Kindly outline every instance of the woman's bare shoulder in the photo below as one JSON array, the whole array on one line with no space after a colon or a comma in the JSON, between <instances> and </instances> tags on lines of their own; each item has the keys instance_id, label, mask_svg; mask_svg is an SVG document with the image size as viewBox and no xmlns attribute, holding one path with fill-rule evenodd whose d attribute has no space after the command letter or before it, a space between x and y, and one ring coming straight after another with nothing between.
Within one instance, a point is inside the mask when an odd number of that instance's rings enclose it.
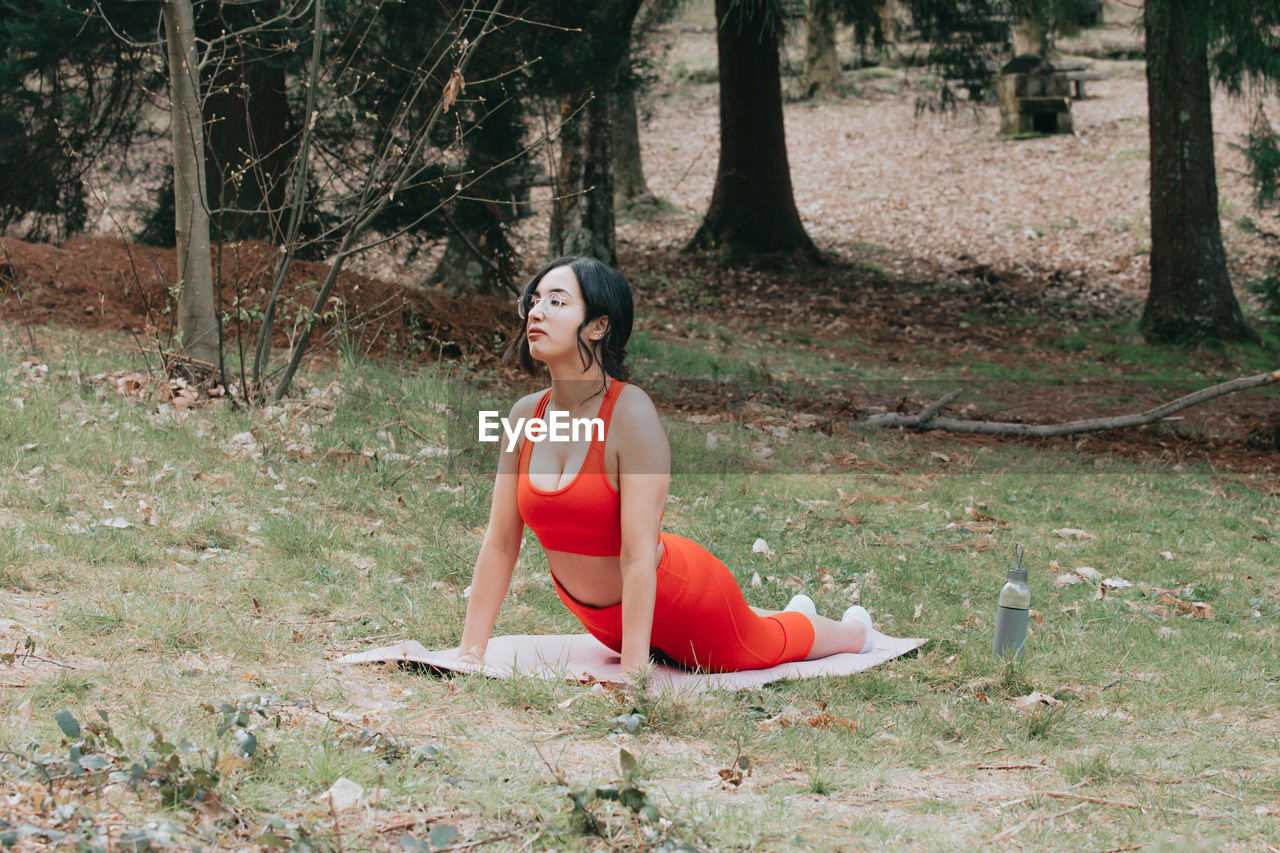
<instances>
[{"instance_id":1,"label":"woman's bare shoulder","mask_svg":"<svg viewBox=\"0 0 1280 853\"><path fill-rule=\"evenodd\" d=\"M519 418L531 418L535 414L539 400L546 393L546 389L528 394L522 397L513 404L510 411L510 415L512 419Z\"/></svg>"},{"instance_id":2,"label":"woman's bare shoulder","mask_svg":"<svg viewBox=\"0 0 1280 853\"><path fill-rule=\"evenodd\" d=\"M643 473L669 475L670 465L670 452L666 434L653 401L642 389L630 384L622 389L617 400L609 436L618 452L620 461L626 458L625 470L631 474Z\"/></svg>"},{"instance_id":3,"label":"woman's bare shoulder","mask_svg":"<svg viewBox=\"0 0 1280 853\"><path fill-rule=\"evenodd\" d=\"M615 413L620 414L630 422L656 422L658 418L656 407L647 393L638 386L628 383L620 391L615 407Z\"/></svg>"},{"instance_id":4,"label":"woman's bare shoulder","mask_svg":"<svg viewBox=\"0 0 1280 853\"><path fill-rule=\"evenodd\" d=\"M666 446L667 442L664 429L653 401L644 390L629 384L621 390L616 403L612 423L617 425L616 430L622 446L653 449Z\"/></svg>"}]
</instances>

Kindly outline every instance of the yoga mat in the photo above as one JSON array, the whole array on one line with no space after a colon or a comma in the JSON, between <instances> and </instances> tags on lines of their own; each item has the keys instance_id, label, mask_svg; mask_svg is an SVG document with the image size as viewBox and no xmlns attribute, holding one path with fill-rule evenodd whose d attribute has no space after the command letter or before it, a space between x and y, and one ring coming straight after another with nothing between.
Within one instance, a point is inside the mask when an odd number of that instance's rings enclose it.
<instances>
[{"instance_id":1,"label":"yoga mat","mask_svg":"<svg viewBox=\"0 0 1280 853\"><path fill-rule=\"evenodd\" d=\"M551 679L620 681L620 659L618 654L587 634L567 635L518 635L494 637L489 642L483 664L479 665L458 661L453 649L431 651L412 639L394 645L346 655L338 659L338 663L412 662L437 669L500 678L525 675ZM843 653L816 660L786 663L772 668L726 673L695 672L663 664L655 664L652 688L655 692L674 689L696 692L715 689L734 690L760 686L777 680L852 675L914 650L927 642L927 638L895 638L874 631L875 649L861 654Z\"/></svg>"}]
</instances>

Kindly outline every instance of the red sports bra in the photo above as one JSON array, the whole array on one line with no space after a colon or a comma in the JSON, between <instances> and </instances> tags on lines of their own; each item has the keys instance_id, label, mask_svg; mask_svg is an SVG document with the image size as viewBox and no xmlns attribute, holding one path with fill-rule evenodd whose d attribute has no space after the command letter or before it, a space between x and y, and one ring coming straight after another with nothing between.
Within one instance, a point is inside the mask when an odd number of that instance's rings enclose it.
<instances>
[{"instance_id":1,"label":"red sports bra","mask_svg":"<svg viewBox=\"0 0 1280 853\"><path fill-rule=\"evenodd\" d=\"M618 556L621 551L620 495L607 476L604 458L604 447L613 408L625 382L612 378L597 416L604 422L604 438L597 438L593 430L591 443L577 475L565 487L547 491L532 486L528 472L533 442L527 439L523 441L518 461L517 501L520 515L545 549L591 556ZM539 401L534 417L544 418L551 394L550 388Z\"/></svg>"}]
</instances>

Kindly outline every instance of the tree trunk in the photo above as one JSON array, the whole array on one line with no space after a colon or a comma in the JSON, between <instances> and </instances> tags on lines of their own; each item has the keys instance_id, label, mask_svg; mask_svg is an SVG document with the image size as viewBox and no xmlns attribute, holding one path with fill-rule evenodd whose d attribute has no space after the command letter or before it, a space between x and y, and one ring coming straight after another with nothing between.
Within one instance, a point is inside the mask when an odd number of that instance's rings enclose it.
<instances>
[{"instance_id":1,"label":"tree trunk","mask_svg":"<svg viewBox=\"0 0 1280 853\"><path fill-rule=\"evenodd\" d=\"M720 109L720 155L715 184L708 211L688 249L717 248L726 263L739 263L760 253L788 253L816 261L821 256L803 228L794 201L786 149L781 94L778 33L764 12L763 4L716 0Z\"/></svg>"},{"instance_id":2,"label":"tree trunk","mask_svg":"<svg viewBox=\"0 0 1280 853\"><path fill-rule=\"evenodd\" d=\"M1151 284L1141 324L1148 341L1182 342L1201 339L1248 340L1256 337L1244 319L1230 283L1222 240L1214 157L1210 83L1206 41L1193 25L1195 0L1148 0L1145 14L1150 154Z\"/></svg>"},{"instance_id":3,"label":"tree trunk","mask_svg":"<svg viewBox=\"0 0 1280 853\"><path fill-rule=\"evenodd\" d=\"M213 76L206 93L203 112L207 128L206 163L208 190L214 228L219 240L257 239L279 245L284 235L281 213L286 198L288 178L294 153L289 143L289 115L284 66L279 61L231 55Z\"/></svg>"},{"instance_id":4,"label":"tree trunk","mask_svg":"<svg viewBox=\"0 0 1280 853\"><path fill-rule=\"evenodd\" d=\"M450 220L452 230L440 260L428 280L428 284L459 294L501 295L513 291L516 268L515 251L507 237L501 217L491 214L484 223L468 228Z\"/></svg>"},{"instance_id":5,"label":"tree trunk","mask_svg":"<svg viewBox=\"0 0 1280 853\"><path fill-rule=\"evenodd\" d=\"M616 105L614 147L615 201L623 205L651 195L645 177L639 139L639 125L635 75L631 74L631 55L629 45L621 63Z\"/></svg>"},{"instance_id":6,"label":"tree trunk","mask_svg":"<svg viewBox=\"0 0 1280 853\"><path fill-rule=\"evenodd\" d=\"M641 0L616 0L582 5L590 15L584 29L590 39L582 48L591 75L584 88L561 99L560 163L555 176L555 202L552 212L549 246L551 255L591 256L617 266L615 223L614 121L618 112L619 88L625 83L623 65Z\"/></svg>"},{"instance_id":7,"label":"tree trunk","mask_svg":"<svg viewBox=\"0 0 1280 853\"><path fill-rule=\"evenodd\" d=\"M612 122L617 97L611 89L565 97L561 105L562 126L559 149L560 160L556 184L556 198L552 217L549 253L554 256L574 255L595 257L609 264L616 264ZM586 104L575 118L569 118L585 99Z\"/></svg>"},{"instance_id":8,"label":"tree trunk","mask_svg":"<svg viewBox=\"0 0 1280 853\"><path fill-rule=\"evenodd\" d=\"M874 4L876 12L880 20L882 34L885 41L889 43L897 43L902 39L903 25L902 11L900 7L900 0L877 0Z\"/></svg>"},{"instance_id":9,"label":"tree trunk","mask_svg":"<svg viewBox=\"0 0 1280 853\"><path fill-rule=\"evenodd\" d=\"M466 107L467 115L463 131L468 144L464 172L477 176L466 188L466 198L456 199L442 215L449 231L444 253L425 283L457 293L493 295L514 292L518 260L506 232L507 225L519 216L519 200L526 196L528 159L524 144L525 118L522 106L498 85L479 83L472 87L474 101ZM489 72L497 76L501 71L491 68ZM476 70L482 75L486 69L482 67Z\"/></svg>"},{"instance_id":10,"label":"tree trunk","mask_svg":"<svg viewBox=\"0 0 1280 853\"><path fill-rule=\"evenodd\" d=\"M163 9L169 69L174 164L175 225L179 282L178 293L178 331L185 370L198 379L204 379L212 374L218 355L218 333L214 303L205 172L203 130L191 0L164 0Z\"/></svg>"},{"instance_id":11,"label":"tree trunk","mask_svg":"<svg viewBox=\"0 0 1280 853\"><path fill-rule=\"evenodd\" d=\"M833 0L810 0L809 10L806 20L806 42L803 79L807 97L831 97L836 95L840 74L836 43L835 9Z\"/></svg>"}]
</instances>

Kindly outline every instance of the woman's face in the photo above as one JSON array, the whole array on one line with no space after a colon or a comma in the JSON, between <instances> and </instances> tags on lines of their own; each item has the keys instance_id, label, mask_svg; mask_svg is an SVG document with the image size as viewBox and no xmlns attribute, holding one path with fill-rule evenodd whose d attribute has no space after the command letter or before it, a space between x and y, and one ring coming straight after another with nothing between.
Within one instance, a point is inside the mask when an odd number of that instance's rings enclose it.
<instances>
[{"instance_id":1,"label":"woman's face","mask_svg":"<svg viewBox=\"0 0 1280 853\"><path fill-rule=\"evenodd\" d=\"M531 357L545 363L571 353L576 359L579 355L577 331L585 316L586 308L579 283L571 267L566 265L554 268L543 277L536 288L526 321L526 334ZM603 336L604 318L600 318L582 331L582 340L590 347Z\"/></svg>"}]
</instances>

